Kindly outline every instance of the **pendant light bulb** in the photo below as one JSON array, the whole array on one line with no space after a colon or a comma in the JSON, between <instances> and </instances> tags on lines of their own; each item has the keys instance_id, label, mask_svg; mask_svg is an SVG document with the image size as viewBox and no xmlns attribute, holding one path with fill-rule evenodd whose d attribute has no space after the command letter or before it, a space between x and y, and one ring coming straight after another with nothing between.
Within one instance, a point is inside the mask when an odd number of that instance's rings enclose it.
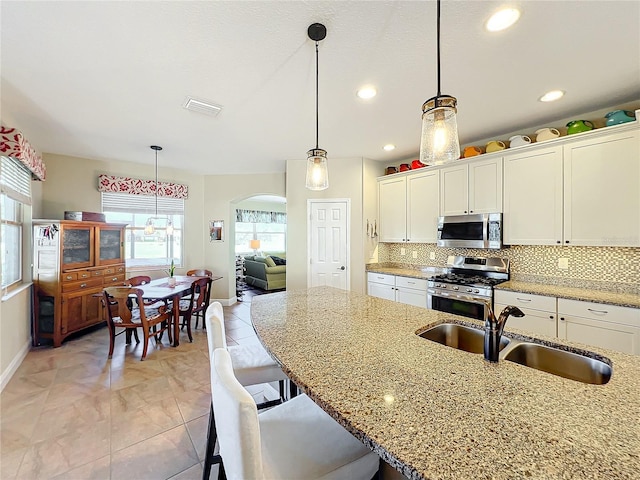
<instances>
[{"instance_id":1,"label":"pendant light bulb","mask_svg":"<svg viewBox=\"0 0 640 480\"><path fill-rule=\"evenodd\" d=\"M438 92L436 96L429 99L422 105L422 131L420 149L420 162L427 165L437 165L460 159L460 149L456 117L457 111L457 99L452 96L441 94L440 75L440 0L437 0L437 81Z\"/></svg>"},{"instance_id":2,"label":"pendant light bulb","mask_svg":"<svg viewBox=\"0 0 640 480\"><path fill-rule=\"evenodd\" d=\"M155 228L154 223L152 218L148 218L145 225L144 232L145 235L150 235L154 233L155 232Z\"/></svg>"},{"instance_id":3,"label":"pendant light bulb","mask_svg":"<svg viewBox=\"0 0 640 480\"><path fill-rule=\"evenodd\" d=\"M317 191L328 189L328 173L327 152L318 146L318 133L319 129L318 114L318 80L319 76L318 59L318 42L322 40L326 37L326 27L320 23L315 23L308 27L308 35L310 39L315 41L316 61L316 144L315 149L308 150L307 155L306 188L310 190Z\"/></svg>"}]
</instances>

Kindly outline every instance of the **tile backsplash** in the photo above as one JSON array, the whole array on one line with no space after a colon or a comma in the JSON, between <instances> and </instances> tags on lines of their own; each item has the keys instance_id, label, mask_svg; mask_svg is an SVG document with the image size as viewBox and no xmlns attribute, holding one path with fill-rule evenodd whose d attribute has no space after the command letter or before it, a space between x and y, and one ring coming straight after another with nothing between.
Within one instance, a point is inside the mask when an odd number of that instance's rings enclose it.
<instances>
[{"instance_id":1,"label":"tile backsplash","mask_svg":"<svg viewBox=\"0 0 640 480\"><path fill-rule=\"evenodd\" d=\"M449 255L477 256L481 257L492 256L510 259L511 278L515 280L542 282L549 280L553 284L574 283L577 279L586 285L592 282L602 288L601 281L611 284L609 289L640 293L640 248L628 247L582 247L560 246L513 246L499 250L491 250L438 247L434 244L379 243L378 247L378 259L380 263L388 262L440 267L444 267ZM569 268L559 269L559 259L566 259ZM430 252L435 252L435 260L430 259ZM405 255L401 255L401 248L405 248Z\"/></svg>"}]
</instances>

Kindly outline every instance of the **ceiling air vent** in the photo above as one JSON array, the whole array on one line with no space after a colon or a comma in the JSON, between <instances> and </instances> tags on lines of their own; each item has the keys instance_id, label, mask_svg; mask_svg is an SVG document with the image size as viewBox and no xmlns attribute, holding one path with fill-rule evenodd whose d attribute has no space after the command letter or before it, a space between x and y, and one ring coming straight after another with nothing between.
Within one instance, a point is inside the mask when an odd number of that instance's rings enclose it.
<instances>
[{"instance_id":1,"label":"ceiling air vent","mask_svg":"<svg viewBox=\"0 0 640 480\"><path fill-rule=\"evenodd\" d=\"M222 106L214 104L208 101L192 98L194 97L187 97L183 107L191 111L207 115L217 117L221 110L222 110Z\"/></svg>"}]
</instances>

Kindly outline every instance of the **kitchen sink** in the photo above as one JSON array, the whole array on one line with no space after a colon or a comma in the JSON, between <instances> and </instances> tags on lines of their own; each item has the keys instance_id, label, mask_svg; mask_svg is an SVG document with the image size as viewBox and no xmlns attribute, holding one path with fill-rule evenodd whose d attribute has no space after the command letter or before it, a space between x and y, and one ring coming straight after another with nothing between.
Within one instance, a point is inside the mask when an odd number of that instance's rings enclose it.
<instances>
[{"instance_id":1,"label":"kitchen sink","mask_svg":"<svg viewBox=\"0 0 640 480\"><path fill-rule=\"evenodd\" d=\"M610 380L612 373L612 367L605 362L582 355L534 343L519 343L504 354L504 359L516 363L565 378L591 384L604 385Z\"/></svg>"},{"instance_id":2,"label":"kitchen sink","mask_svg":"<svg viewBox=\"0 0 640 480\"><path fill-rule=\"evenodd\" d=\"M419 334L420 337L460 350L472 353L483 354L484 348L484 331L482 330L458 324L450 323L443 323L429 329L424 332ZM504 349L510 342L508 338L502 337L500 343L500 350Z\"/></svg>"}]
</instances>

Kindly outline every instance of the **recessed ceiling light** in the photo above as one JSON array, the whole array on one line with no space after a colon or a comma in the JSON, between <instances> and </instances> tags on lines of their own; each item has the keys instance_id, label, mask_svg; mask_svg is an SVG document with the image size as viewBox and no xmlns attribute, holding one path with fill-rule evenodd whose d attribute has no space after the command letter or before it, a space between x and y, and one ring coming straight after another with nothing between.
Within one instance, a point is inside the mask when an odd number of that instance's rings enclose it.
<instances>
[{"instance_id":1,"label":"recessed ceiling light","mask_svg":"<svg viewBox=\"0 0 640 480\"><path fill-rule=\"evenodd\" d=\"M367 100L372 98L376 96L377 92L375 88L371 86L367 86L360 88L357 92L357 96L362 99Z\"/></svg>"},{"instance_id":2,"label":"recessed ceiling light","mask_svg":"<svg viewBox=\"0 0 640 480\"><path fill-rule=\"evenodd\" d=\"M396 148L395 145L391 144L388 144L383 147L383 149L386 151L391 151L395 149Z\"/></svg>"},{"instance_id":3,"label":"recessed ceiling light","mask_svg":"<svg viewBox=\"0 0 640 480\"><path fill-rule=\"evenodd\" d=\"M486 29L491 32L495 32L503 30L510 27L517 22L520 16L520 11L514 8L505 8L493 14L489 19L486 24Z\"/></svg>"},{"instance_id":4,"label":"recessed ceiling light","mask_svg":"<svg viewBox=\"0 0 640 480\"><path fill-rule=\"evenodd\" d=\"M552 90L554 91L549 91L539 98L539 101L544 102L550 102L555 101L563 97L565 93L564 91L558 90Z\"/></svg>"}]
</instances>

